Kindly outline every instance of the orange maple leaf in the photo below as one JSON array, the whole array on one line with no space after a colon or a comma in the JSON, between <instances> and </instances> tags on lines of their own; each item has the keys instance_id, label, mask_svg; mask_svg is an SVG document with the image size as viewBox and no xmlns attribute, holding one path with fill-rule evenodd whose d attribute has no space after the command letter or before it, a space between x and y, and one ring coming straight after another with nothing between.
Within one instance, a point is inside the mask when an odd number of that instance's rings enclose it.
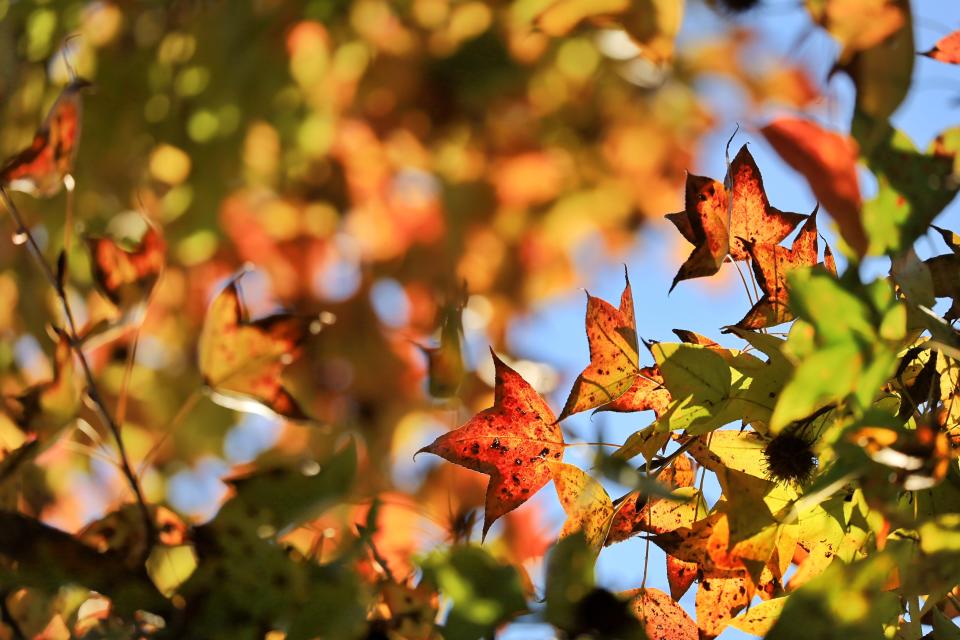
<instances>
[{"instance_id":1,"label":"orange maple leaf","mask_svg":"<svg viewBox=\"0 0 960 640\"><path fill-rule=\"evenodd\" d=\"M698 640L698 632L697 625L681 606L669 595L658 589L650 588L643 588L622 594L632 596L630 602L631 609L644 626L647 637L665 640Z\"/></svg>"},{"instance_id":2,"label":"orange maple leaf","mask_svg":"<svg viewBox=\"0 0 960 640\"><path fill-rule=\"evenodd\" d=\"M731 185L729 194L720 183L709 178L688 174L685 198L685 210L666 216L695 248L676 275L671 286L671 291L682 280L713 275L718 271L728 253L733 260L746 260L749 256L746 243L777 245L807 216L781 211L770 205L764 188L761 173L745 144L731 163L728 171L727 182Z\"/></svg>"},{"instance_id":3,"label":"orange maple leaf","mask_svg":"<svg viewBox=\"0 0 960 640\"><path fill-rule=\"evenodd\" d=\"M837 222L842 236L861 257L866 253L868 241L862 223L860 213L862 202L857 171L858 145L849 136L825 129L810 120L786 117L777 119L762 129L763 135L785 161L806 178L817 198Z\"/></svg>"},{"instance_id":4,"label":"orange maple leaf","mask_svg":"<svg viewBox=\"0 0 960 640\"><path fill-rule=\"evenodd\" d=\"M659 414L670 402L669 393L659 384L663 381L655 367L640 368L633 298L629 279L625 270L625 287L622 293L619 308L588 293L585 323L590 352L590 363L576 379L558 420L562 420L570 415L589 409L603 406L605 410L628 412L652 409Z\"/></svg>"},{"instance_id":5,"label":"orange maple leaf","mask_svg":"<svg viewBox=\"0 0 960 640\"><path fill-rule=\"evenodd\" d=\"M81 125L81 91L92 84L78 77L64 88L36 133L30 146L8 159L0 169L0 184L9 186L13 190L25 192L38 197L50 197L59 192L65 175L71 171L79 140Z\"/></svg>"},{"instance_id":6,"label":"orange maple leaf","mask_svg":"<svg viewBox=\"0 0 960 640\"><path fill-rule=\"evenodd\" d=\"M920 54L932 59L949 64L960 64L960 30L951 33L937 41L934 47L927 51Z\"/></svg>"},{"instance_id":7,"label":"orange maple leaf","mask_svg":"<svg viewBox=\"0 0 960 640\"><path fill-rule=\"evenodd\" d=\"M494 405L480 412L459 428L440 437L419 451L435 454L451 462L490 476L485 499L483 538L496 520L526 502L553 477L553 463L562 459L565 446L562 433L552 411L540 395L515 371L503 362L491 349L495 367L495 386Z\"/></svg>"},{"instance_id":8,"label":"orange maple leaf","mask_svg":"<svg viewBox=\"0 0 960 640\"><path fill-rule=\"evenodd\" d=\"M236 279L229 283L216 297L208 310L199 342L200 370L208 387L216 393L215 398L231 408L248 408L244 401L253 401L279 415L297 420L307 420L307 416L284 386L282 378L283 369L300 354L302 345L309 333L306 319L285 313L277 314L251 321L247 317L241 305Z\"/></svg>"},{"instance_id":9,"label":"orange maple leaf","mask_svg":"<svg viewBox=\"0 0 960 640\"><path fill-rule=\"evenodd\" d=\"M818 256L818 235L815 210L807 220L796 237L790 250L782 246L750 243L746 245L752 260L752 267L758 284L764 295L758 300L747 314L736 326L747 329L756 329L774 326L792 320L794 316L788 305L789 297L785 278L789 272L800 267L817 265Z\"/></svg>"},{"instance_id":10,"label":"orange maple leaf","mask_svg":"<svg viewBox=\"0 0 960 640\"><path fill-rule=\"evenodd\" d=\"M730 238L730 255L735 260L745 260L748 256L746 242L775 245L785 238L806 216L797 213L783 212L770 205L763 184L761 173L746 145L744 145L730 164L729 177L731 187Z\"/></svg>"},{"instance_id":11,"label":"orange maple leaf","mask_svg":"<svg viewBox=\"0 0 960 640\"><path fill-rule=\"evenodd\" d=\"M729 250L729 240L727 218L728 197L724 185L713 179L688 173L685 188L685 211L667 214L666 218L672 222L680 232L695 248L680 268L672 283L670 291L682 280L713 275L719 271L721 265Z\"/></svg>"}]
</instances>

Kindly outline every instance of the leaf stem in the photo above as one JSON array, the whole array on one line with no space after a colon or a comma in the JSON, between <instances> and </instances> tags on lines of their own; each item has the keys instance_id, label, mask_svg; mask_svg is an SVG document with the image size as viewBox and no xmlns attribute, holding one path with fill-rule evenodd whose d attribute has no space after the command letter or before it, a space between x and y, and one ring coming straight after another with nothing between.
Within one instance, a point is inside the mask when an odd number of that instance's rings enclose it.
<instances>
[{"instance_id":1,"label":"leaf stem","mask_svg":"<svg viewBox=\"0 0 960 640\"><path fill-rule=\"evenodd\" d=\"M120 427L109 413L97 386L92 370L84 353L79 339L75 320L64 290L44 258L41 250L30 230L26 225L18 209L4 187L0 185L0 196L15 222L17 227L16 233L26 238L28 249L56 294L62 308L66 324L66 332L68 340L81 365L87 384L87 394L101 420L112 434L117 444L121 470L127 481L139 507L148 539L150 543L144 549L148 554L156 535L156 528L143 495L138 479L131 467L124 443L121 436Z\"/></svg>"}]
</instances>

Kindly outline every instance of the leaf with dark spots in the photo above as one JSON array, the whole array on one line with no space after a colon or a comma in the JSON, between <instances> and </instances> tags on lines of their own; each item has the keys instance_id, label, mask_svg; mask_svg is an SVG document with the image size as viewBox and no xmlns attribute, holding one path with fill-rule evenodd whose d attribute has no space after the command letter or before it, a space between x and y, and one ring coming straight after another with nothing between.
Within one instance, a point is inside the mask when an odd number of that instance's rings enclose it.
<instances>
[{"instance_id":1,"label":"leaf with dark spots","mask_svg":"<svg viewBox=\"0 0 960 640\"><path fill-rule=\"evenodd\" d=\"M649 588L642 588L621 595L632 596L630 603L633 612L643 624L648 638L659 640L698 640L697 624L672 597L659 589Z\"/></svg>"},{"instance_id":2,"label":"leaf with dark spots","mask_svg":"<svg viewBox=\"0 0 960 640\"><path fill-rule=\"evenodd\" d=\"M628 390L615 400L596 409L597 412L609 411L616 412L634 412L648 410L652 410L657 418L666 411L672 400L670 393L663 385L663 379L657 366L653 366L641 368L635 377L633 384Z\"/></svg>"},{"instance_id":3,"label":"leaf with dark spots","mask_svg":"<svg viewBox=\"0 0 960 640\"><path fill-rule=\"evenodd\" d=\"M756 329L775 326L794 319L794 313L790 310L786 276L789 272L795 269L807 266L816 266L818 257L818 235L815 210L807 220L794 240L791 248L787 249L779 245L760 245L753 243L747 243L747 250L752 260L752 267L763 296L758 300L747 314L736 326L747 329Z\"/></svg>"},{"instance_id":4,"label":"leaf with dark spots","mask_svg":"<svg viewBox=\"0 0 960 640\"><path fill-rule=\"evenodd\" d=\"M724 185L714 179L687 173L685 189L685 211L665 215L695 248L680 268L670 288L671 292L681 280L713 275L718 272L723 261L728 252L729 242L727 219L728 198Z\"/></svg>"},{"instance_id":5,"label":"leaf with dark spots","mask_svg":"<svg viewBox=\"0 0 960 640\"><path fill-rule=\"evenodd\" d=\"M602 547L610 529L611 519L614 515L614 506L607 492L599 482L576 466L564 463L559 463L554 466L554 482L560 502L567 516L566 520L560 534L561 539L581 530L588 544L597 554Z\"/></svg>"},{"instance_id":6,"label":"leaf with dark spots","mask_svg":"<svg viewBox=\"0 0 960 640\"><path fill-rule=\"evenodd\" d=\"M585 326L590 350L590 363L577 378L559 417L559 421L575 413L605 405L618 399L637 384L637 378L641 375L633 300L629 279L625 274L626 283L618 309L601 299L588 294Z\"/></svg>"},{"instance_id":7,"label":"leaf with dark spots","mask_svg":"<svg viewBox=\"0 0 960 640\"><path fill-rule=\"evenodd\" d=\"M748 605L753 595L749 579L741 573L714 570L716 571L704 571L695 600L696 616L700 639L711 639L719 635L731 620Z\"/></svg>"},{"instance_id":8,"label":"leaf with dark spots","mask_svg":"<svg viewBox=\"0 0 960 640\"><path fill-rule=\"evenodd\" d=\"M806 216L796 213L783 212L770 205L765 191L761 174L748 148L744 145L730 164L728 177L731 185L731 203L729 232L730 240L730 255L735 260L746 260L749 256L746 243L753 243L757 245L776 245L788 235Z\"/></svg>"},{"instance_id":9,"label":"leaf with dark spots","mask_svg":"<svg viewBox=\"0 0 960 640\"><path fill-rule=\"evenodd\" d=\"M478 414L459 428L440 437L419 451L434 454L467 468L491 476L486 493L483 537L497 519L524 503L554 477L553 461L562 458L565 441L552 411L543 399L521 376L502 361L491 351L495 366L495 390L494 405ZM518 407L524 410L523 416L517 412Z\"/></svg>"}]
</instances>

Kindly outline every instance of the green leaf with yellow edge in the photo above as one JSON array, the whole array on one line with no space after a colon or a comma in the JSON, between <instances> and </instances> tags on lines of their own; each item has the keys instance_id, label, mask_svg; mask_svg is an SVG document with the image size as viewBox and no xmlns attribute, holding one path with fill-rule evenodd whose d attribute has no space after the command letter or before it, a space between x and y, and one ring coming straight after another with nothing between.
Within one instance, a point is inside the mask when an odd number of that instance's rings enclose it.
<instances>
[{"instance_id":1,"label":"green leaf with yellow edge","mask_svg":"<svg viewBox=\"0 0 960 640\"><path fill-rule=\"evenodd\" d=\"M442 631L443 637L449 640L468 640L491 635L498 626L527 610L526 600L518 571L514 566L500 562L482 548L475 546L458 546L443 550L435 551L422 560L421 565L424 575L424 581L437 587L440 592L451 601L452 607Z\"/></svg>"},{"instance_id":2,"label":"green leaf with yellow edge","mask_svg":"<svg viewBox=\"0 0 960 640\"><path fill-rule=\"evenodd\" d=\"M658 421L658 429L671 431L685 429L690 436L706 433L737 420L767 422L774 405L774 399L780 383L775 376L769 376L767 368L763 361L751 355L732 351L723 351L693 344L657 343L651 349L664 378L664 383L675 401Z\"/></svg>"},{"instance_id":3,"label":"green leaf with yellow edge","mask_svg":"<svg viewBox=\"0 0 960 640\"><path fill-rule=\"evenodd\" d=\"M611 499L606 491L598 481L576 466L565 463L553 463L553 479L560 502L567 516L560 534L561 539L581 530L590 546L598 554L607 536L614 513L614 507Z\"/></svg>"},{"instance_id":4,"label":"green leaf with yellow edge","mask_svg":"<svg viewBox=\"0 0 960 640\"><path fill-rule=\"evenodd\" d=\"M755 605L729 622L729 626L749 634L762 637L766 635L776 622L786 603L788 597L778 597Z\"/></svg>"}]
</instances>

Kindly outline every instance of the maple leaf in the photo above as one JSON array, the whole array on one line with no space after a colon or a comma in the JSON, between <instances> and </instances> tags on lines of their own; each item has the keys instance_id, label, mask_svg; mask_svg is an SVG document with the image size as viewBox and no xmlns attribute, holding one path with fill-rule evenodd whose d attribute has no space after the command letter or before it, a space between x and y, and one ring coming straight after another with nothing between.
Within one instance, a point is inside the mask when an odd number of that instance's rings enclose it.
<instances>
[{"instance_id":1,"label":"maple leaf","mask_svg":"<svg viewBox=\"0 0 960 640\"><path fill-rule=\"evenodd\" d=\"M634 412L646 410L652 410L657 418L666 411L672 400L670 393L663 385L663 378L657 366L653 366L640 368L632 386L618 398L613 401L598 408L597 412L609 411L614 412Z\"/></svg>"},{"instance_id":2,"label":"maple leaf","mask_svg":"<svg viewBox=\"0 0 960 640\"><path fill-rule=\"evenodd\" d=\"M955 31L937 41L934 47L927 51L920 54L932 59L949 64L960 64L960 31Z\"/></svg>"},{"instance_id":3,"label":"maple leaf","mask_svg":"<svg viewBox=\"0 0 960 640\"><path fill-rule=\"evenodd\" d=\"M147 299L158 279L165 265L165 256L166 244L158 229L150 225L136 247L131 250L124 249L110 238L88 238L87 243L91 254L94 280L101 292L112 302L123 309Z\"/></svg>"},{"instance_id":4,"label":"maple leaf","mask_svg":"<svg viewBox=\"0 0 960 640\"><path fill-rule=\"evenodd\" d=\"M59 192L65 175L71 171L77 148L81 126L81 91L92 84L78 77L63 89L36 133L30 146L8 159L0 169L0 184L7 185L13 190L20 191L39 197L50 197Z\"/></svg>"},{"instance_id":5,"label":"maple leaf","mask_svg":"<svg viewBox=\"0 0 960 640\"><path fill-rule=\"evenodd\" d=\"M758 245L776 245L786 237L806 216L797 213L783 212L770 205L764 188L761 174L752 155L745 144L730 164L729 177L731 188L731 204L729 233L731 241L730 254L734 260L745 260L749 255L745 244L749 242Z\"/></svg>"},{"instance_id":6,"label":"maple leaf","mask_svg":"<svg viewBox=\"0 0 960 640\"><path fill-rule=\"evenodd\" d=\"M685 211L666 216L695 248L676 275L671 286L671 291L682 280L713 275L717 272L728 253L733 260L746 260L749 256L746 244L777 245L807 216L782 211L771 206L764 189L761 173L745 144L731 163L728 172L728 182L731 186L729 194L720 183L709 178L688 174L685 192Z\"/></svg>"},{"instance_id":7,"label":"maple leaf","mask_svg":"<svg viewBox=\"0 0 960 640\"><path fill-rule=\"evenodd\" d=\"M650 588L641 588L621 595L631 597L630 606L633 612L642 623L648 638L655 638L661 640L698 640L697 624L671 596L658 589Z\"/></svg>"},{"instance_id":8,"label":"maple leaf","mask_svg":"<svg viewBox=\"0 0 960 640\"><path fill-rule=\"evenodd\" d=\"M695 599L695 607L699 637L706 640L716 637L738 613L748 605L754 593L750 580L742 573L719 570L704 571Z\"/></svg>"},{"instance_id":9,"label":"maple leaf","mask_svg":"<svg viewBox=\"0 0 960 640\"><path fill-rule=\"evenodd\" d=\"M309 419L297 402L284 386L281 376L284 368L300 354L302 345L308 334L308 323L302 318L286 313L277 314L251 321L246 316L241 304L237 283L234 279L215 297L208 310L199 342L199 360L200 370L208 387L216 393L215 398L229 407L248 408L244 401L252 401L279 415L297 420Z\"/></svg>"},{"instance_id":10,"label":"maple leaf","mask_svg":"<svg viewBox=\"0 0 960 640\"><path fill-rule=\"evenodd\" d=\"M756 329L774 326L791 320L795 317L788 305L789 299L786 276L792 270L800 267L816 265L818 257L818 236L815 210L807 220L796 237L790 249L777 245L747 243L747 249L752 259L752 267L758 284L764 295L758 300L747 314L736 326L747 329Z\"/></svg>"},{"instance_id":11,"label":"maple leaf","mask_svg":"<svg viewBox=\"0 0 960 640\"><path fill-rule=\"evenodd\" d=\"M441 436L418 452L432 453L454 463L490 476L485 499L483 538L496 520L524 503L553 478L554 472L552 464L562 459L565 446L562 433L552 411L540 395L515 371L503 362L491 349L495 367L494 405L480 412L459 428Z\"/></svg>"},{"instance_id":12,"label":"maple leaf","mask_svg":"<svg viewBox=\"0 0 960 640\"><path fill-rule=\"evenodd\" d=\"M818 200L836 220L843 238L861 257L866 253L868 241L860 216L862 202L857 171L859 147L849 136L825 129L811 121L798 118L778 118L761 130L768 141L787 163L806 178Z\"/></svg>"},{"instance_id":13,"label":"maple leaf","mask_svg":"<svg viewBox=\"0 0 960 640\"><path fill-rule=\"evenodd\" d=\"M688 173L685 186L685 209L681 212L667 214L666 218L675 225L683 237L696 247L680 268L671 285L671 292L681 280L713 275L719 271L721 265L729 250L729 238L727 224L727 210L728 198L724 185L713 179Z\"/></svg>"},{"instance_id":14,"label":"maple leaf","mask_svg":"<svg viewBox=\"0 0 960 640\"><path fill-rule=\"evenodd\" d=\"M590 353L590 363L576 379L558 420L562 420L575 413L597 407L610 411L629 412L653 409L658 415L670 402L669 393L661 387L661 379L655 367L640 368L633 298L629 278L625 269L625 285L618 308L599 298L587 294L587 305L585 323Z\"/></svg>"}]
</instances>

